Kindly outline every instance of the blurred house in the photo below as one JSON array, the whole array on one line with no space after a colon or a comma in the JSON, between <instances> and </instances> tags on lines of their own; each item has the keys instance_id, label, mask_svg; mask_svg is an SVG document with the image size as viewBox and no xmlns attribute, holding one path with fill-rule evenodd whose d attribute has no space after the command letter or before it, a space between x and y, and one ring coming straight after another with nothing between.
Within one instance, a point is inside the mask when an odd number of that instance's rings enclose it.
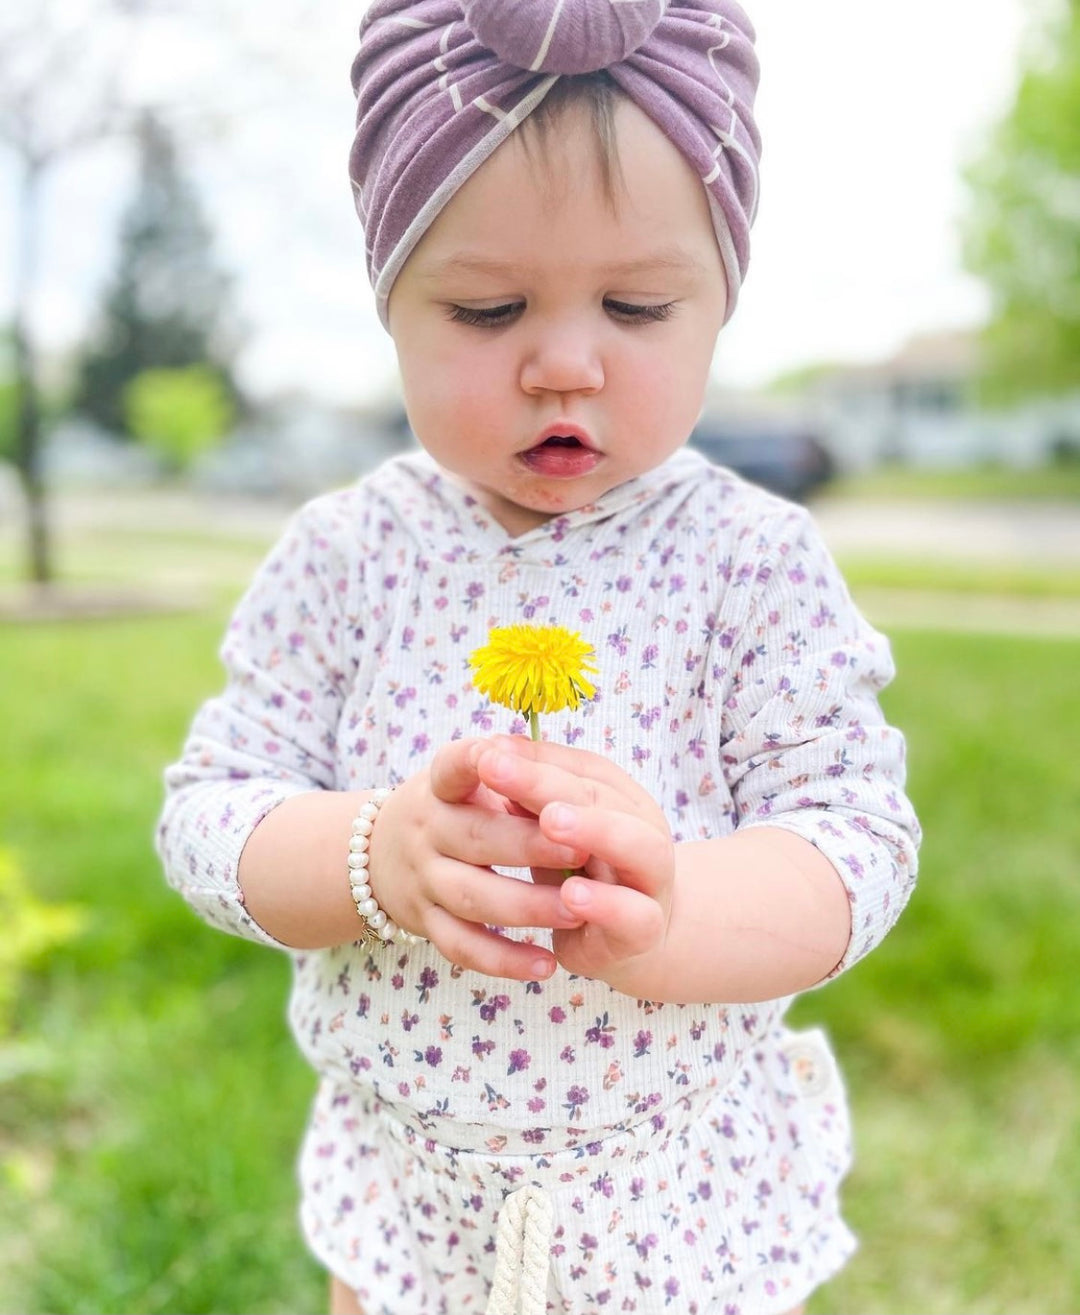
<instances>
[{"instance_id":1,"label":"blurred house","mask_svg":"<svg viewBox=\"0 0 1080 1315\"><path fill-rule=\"evenodd\" d=\"M193 487L213 493L274 498L295 502L350 482L414 442L399 408L386 407L357 412L329 407L303 396L280 400L261 409L257 416L237 426L218 446L196 459L186 477ZM71 415L49 428L43 448L43 469L48 487L72 489L141 488L158 484L168 476L157 457L144 445L114 436L81 416Z\"/></svg>"},{"instance_id":2,"label":"blurred house","mask_svg":"<svg viewBox=\"0 0 1080 1315\"><path fill-rule=\"evenodd\" d=\"M872 364L836 367L817 373L805 389L802 400L815 419L839 468L846 470L866 469L891 461L918 467L960 467L988 463L1020 467L1040 466L1065 451L1080 450L1080 395L1040 399L992 410L978 403L975 387L979 366L977 336L968 332L947 332L915 337L891 358Z\"/></svg>"},{"instance_id":3,"label":"blurred house","mask_svg":"<svg viewBox=\"0 0 1080 1315\"><path fill-rule=\"evenodd\" d=\"M208 492L302 499L352 482L413 441L398 412L390 408L355 412L324 406L311 399L299 396L283 400L263 410L258 419L237 428L219 448L199 459L192 471L192 482Z\"/></svg>"},{"instance_id":4,"label":"blurred house","mask_svg":"<svg viewBox=\"0 0 1080 1315\"><path fill-rule=\"evenodd\" d=\"M161 471L158 461L148 449L132 442L123 442L93 422L77 415L70 415L52 426L46 434L42 453L43 471L48 487L97 489L146 487L160 479Z\"/></svg>"}]
</instances>

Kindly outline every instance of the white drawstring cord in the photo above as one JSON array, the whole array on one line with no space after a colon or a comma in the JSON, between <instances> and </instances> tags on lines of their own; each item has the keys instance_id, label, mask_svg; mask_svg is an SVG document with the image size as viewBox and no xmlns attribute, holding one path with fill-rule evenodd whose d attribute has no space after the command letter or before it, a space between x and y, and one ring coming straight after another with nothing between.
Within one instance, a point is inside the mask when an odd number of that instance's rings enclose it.
<instances>
[{"instance_id":1,"label":"white drawstring cord","mask_svg":"<svg viewBox=\"0 0 1080 1315\"><path fill-rule=\"evenodd\" d=\"M549 1270L553 1209L550 1195L537 1185L529 1184L511 1193L504 1199L497 1226L495 1270L485 1315L545 1315L547 1307L547 1283Z\"/></svg>"}]
</instances>

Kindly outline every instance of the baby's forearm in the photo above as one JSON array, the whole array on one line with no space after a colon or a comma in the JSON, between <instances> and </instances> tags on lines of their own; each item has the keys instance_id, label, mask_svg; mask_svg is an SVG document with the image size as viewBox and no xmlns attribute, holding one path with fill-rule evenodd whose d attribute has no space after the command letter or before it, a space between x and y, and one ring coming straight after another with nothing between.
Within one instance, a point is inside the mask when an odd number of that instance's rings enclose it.
<instances>
[{"instance_id":1,"label":"baby's forearm","mask_svg":"<svg viewBox=\"0 0 1080 1315\"><path fill-rule=\"evenodd\" d=\"M669 930L662 949L640 961L634 981L619 986L642 998L672 1002L714 1002L741 1003L780 998L822 982L843 958L851 933L850 906L846 891L833 865L808 840L778 827L752 827L720 839L679 844L676 848L676 874Z\"/></svg>"},{"instance_id":2,"label":"baby's forearm","mask_svg":"<svg viewBox=\"0 0 1080 1315\"><path fill-rule=\"evenodd\" d=\"M681 843L676 849L676 873L668 933L661 948L630 963L618 989L641 998L674 1002L748 1002L786 996L822 981L843 957L851 934L848 896L833 865L808 841L779 827L754 827L717 840ZM260 821L241 854L238 877L247 911L262 929L281 942L297 949L326 947L357 939L358 916L350 894L345 862L351 823L366 795L360 792L312 791L285 800Z\"/></svg>"},{"instance_id":3,"label":"baby's forearm","mask_svg":"<svg viewBox=\"0 0 1080 1315\"><path fill-rule=\"evenodd\" d=\"M366 796L364 792L310 791L286 799L263 818L246 843L239 862L238 875L246 910L262 929L286 945L300 949L322 948L358 939L361 930L359 917L351 896L346 863L351 824Z\"/></svg>"}]
</instances>

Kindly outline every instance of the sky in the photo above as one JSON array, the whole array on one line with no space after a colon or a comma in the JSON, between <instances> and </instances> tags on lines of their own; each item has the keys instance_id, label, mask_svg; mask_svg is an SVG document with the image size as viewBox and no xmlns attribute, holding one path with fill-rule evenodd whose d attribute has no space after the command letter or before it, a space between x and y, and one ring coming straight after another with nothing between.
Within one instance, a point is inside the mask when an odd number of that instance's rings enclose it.
<instances>
[{"instance_id":1,"label":"sky","mask_svg":"<svg viewBox=\"0 0 1080 1315\"><path fill-rule=\"evenodd\" d=\"M722 385L753 388L783 372L816 362L879 360L917 334L979 323L987 308L985 291L962 270L960 224L967 201L961 173L1011 99L1029 4L1021 0L906 0L900 7L863 0L744 0L757 28L762 73L757 116L764 140L761 203L749 275L737 313L722 335L713 374ZM237 22L249 53L241 59L233 41L215 43L177 19L125 57L124 77L133 92L218 106L227 134L200 127L188 158L216 236L218 259L236 273L235 294L248 337L239 363L242 380L258 396L305 390L332 404L363 404L386 395L396 377L392 345L375 318L345 167L353 119L348 74L362 4L340 0L264 0ZM115 252L116 224L132 182L130 161L118 147L107 145L73 157L50 174L42 201L33 324L38 339L50 353L63 353L85 332ZM0 153L0 317L10 312L15 275L12 162ZM277 69L274 78L253 74L252 46ZM93 0L57 0L77 7Z\"/></svg>"}]
</instances>

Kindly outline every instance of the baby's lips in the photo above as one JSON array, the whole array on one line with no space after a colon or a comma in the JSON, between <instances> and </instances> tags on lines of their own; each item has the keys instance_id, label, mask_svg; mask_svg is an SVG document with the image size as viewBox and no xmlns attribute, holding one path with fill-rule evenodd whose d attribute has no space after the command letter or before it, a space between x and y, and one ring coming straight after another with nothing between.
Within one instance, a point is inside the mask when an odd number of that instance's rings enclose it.
<instances>
[{"instance_id":1,"label":"baby's lips","mask_svg":"<svg viewBox=\"0 0 1080 1315\"><path fill-rule=\"evenodd\" d=\"M582 447L590 451L598 451L597 446L588 431L581 426L568 421L557 421L544 429L537 437L534 443L528 450L532 452L551 440L569 439L574 440Z\"/></svg>"}]
</instances>

